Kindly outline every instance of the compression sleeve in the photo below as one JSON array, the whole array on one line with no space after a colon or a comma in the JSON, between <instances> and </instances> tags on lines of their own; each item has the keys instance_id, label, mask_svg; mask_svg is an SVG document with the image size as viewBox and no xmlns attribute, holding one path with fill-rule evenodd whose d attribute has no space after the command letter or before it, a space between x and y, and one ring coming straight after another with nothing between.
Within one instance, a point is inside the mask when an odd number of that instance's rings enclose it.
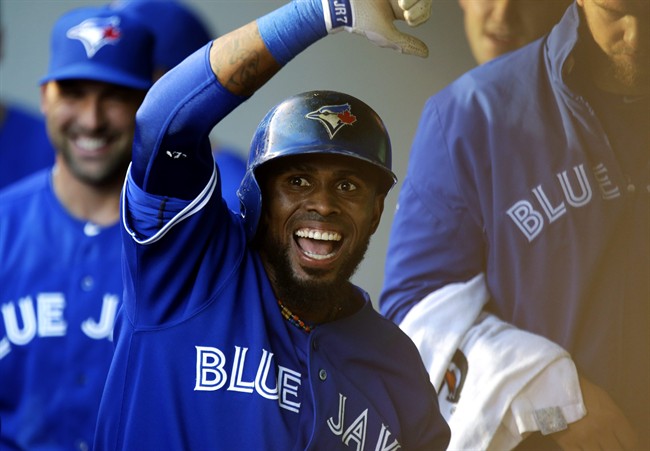
<instances>
[{"instance_id":1,"label":"compression sleeve","mask_svg":"<svg viewBox=\"0 0 650 451\"><path fill-rule=\"evenodd\" d=\"M210 178L215 167L209 135L213 127L248 98L234 95L221 85L211 70L209 56L212 43L208 43L166 74L151 88L136 115L136 129L134 138L131 173L133 181L145 191L153 194L191 200L201 192Z\"/></svg>"}]
</instances>

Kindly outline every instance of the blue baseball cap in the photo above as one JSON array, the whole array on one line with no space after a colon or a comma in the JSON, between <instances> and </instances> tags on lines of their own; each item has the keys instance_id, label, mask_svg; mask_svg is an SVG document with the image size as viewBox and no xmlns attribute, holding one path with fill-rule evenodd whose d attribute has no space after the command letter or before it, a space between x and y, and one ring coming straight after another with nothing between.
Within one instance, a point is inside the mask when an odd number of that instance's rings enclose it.
<instances>
[{"instance_id":1,"label":"blue baseball cap","mask_svg":"<svg viewBox=\"0 0 650 451\"><path fill-rule=\"evenodd\" d=\"M40 84L55 80L80 79L99 81L136 89L146 90L152 85L154 37L146 26L136 18L112 9L106 6L77 8L64 14L55 24L51 34L49 67L47 75L40 80Z\"/></svg>"},{"instance_id":2,"label":"blue baseball cap","mask_svg":"<svg viewBox=\"0 0 650 451\"><path fill-rule=\"evenodd\" d=\"M154 67L169 70L177 65L192 53L205 45L213 39L213 34L198 14L188 5L179 0L114 0L111 4L114 8L137 16L150 28L155 37Z\"/></svg>"}]
</instances>

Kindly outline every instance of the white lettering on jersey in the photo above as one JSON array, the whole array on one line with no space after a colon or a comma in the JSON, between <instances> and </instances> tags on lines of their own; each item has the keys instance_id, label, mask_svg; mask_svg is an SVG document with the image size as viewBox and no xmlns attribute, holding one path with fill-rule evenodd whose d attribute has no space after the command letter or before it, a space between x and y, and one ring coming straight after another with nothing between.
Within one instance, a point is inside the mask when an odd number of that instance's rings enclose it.
<instances>
[{"instance_id":1,"label":"white lettering on jersey","mask_svg":"<svg viewBox=\"0 0 650 451\"><path fill-rule=\"evenodd\" d=\"M230 381L227 390L248 393L255 393L269 400L278 400L281 408L298 413L301 404L297 400L299 396L299 390L301 383L301 373L282 366L278 366L276 388L268 387L269 374L273 358L273 353L263 349L257 367L255 381L247 381L242 377L247 358L248 348L235 346L234 354L230 371ZM203 346L196 346L196 378L194 391L216 391L224 387L228 381L227 360L226 356L219 348Z\"/></svg>"},{"instance_id":2,"label":"white lettering on jersey","mask_svg":"<svg viewBox=\"0 0 650 451\"><path fill-rule=\"evenodd\" d=\"M273 400L278 399L278 391L277 384L275 388L269 388L266 383L271 366L273 355L274 354L263 349L262 352L262 356L255 380L255 391L265 398ZM280 367L281 372L284 367Z\"/></svg>"},{"instance_id":3,"label":"white lettering on jersey","mask_svg":"<svg viewBox=\"0 0 650 451\"><path fill-rule=\"evenodd\" d=\"M353 422L345 431L342 437L342 441L346 446L350 447L350 441L356 442L356 451L363 451L365 448L365 442L367 426L367 419L368 409L365 409Z\"/></svg>"},{"instance_id":4,"label":"white lettering on jersey","mask_svg":"<svg viewBox=\"0 0 650 451\"><path fill-rule=\"evenodd\" d=\"M100 321L96 322L91 318L86 319L81 325L81 329L88 337L99 340L100 339L107 338L112 341L112 335L115 318L119 302L118 296L106 294L103 299L102 309L100 316Z\"/></svg>"},{"instance_id":5,"label":"white lettering on jersey","mask_svg":"<svg viewBox=\"0 0 650 451\"><path fill-rule=\"evenodd\" d=\"M391 434L387 427L383 423L381 429L381 430L375 451L394 451L402 448L396 439L389 445L388 441Z\"/></svg>"},{"instance_id":6,"label":"white lettering on jersey","mask_svg":"<svg viewBox=\"0 0 650 451\"><path fill-rule=\"evenodd\" d=\"M246 382L242 381L242 375L246 354L249 348L242 348L238 346L235 346L235 356L233 360L233 364L231 374L229 390L234 391L238 391L246 393L253 393L254 381Z\"/></svg>"},{"instance_id":7,"label":"white lettering on jersey","mask_svg":"<svg viewBox=\"0 0 650 451\"><path fill-rule=\"evenodd\" d=\"M551 223L553 222L566 213L566 207L564 202L560 202L557 206L553 206L540 185L532 190L534 194L541 205L547 217Z\"/></svg>"},{"instance_id":8,"label":"white lettering on jersey","mask_svg":"<svg viewBox=\"0 0 650 451\"><path fill-rule=\"evenodd\" d=\"M63 294L59 293L42 293L37 296L38 328L38 335L42 337L55 336L64 336L67 329L67 324L63 316L66 303Z\"/></svg>"},{"instance_id":9,"label":"white lettering on jersey","mask_svg":"<svg viewBox=\"0 0 650 451\"><path fill-rule=\"evenodd\" d=\"M283 366L279 366L278 381L278 387L280 391L280 400L279 405L284 409L298 413L300 407L300 403L292 401L288 398L291 396L297 398L298 396L298 390L301 383L301 375L299 372L291 370Z\"/></svg>"},{"instance_id":10,"label":"white lettering on jersey","mask_svg":"<svg viewBox=\"0 0 650 451\"><path fill-rule=\"evenodd\" d=\"M68 331L68 325L65 319L66 298L62 293L41 293L36 296L36 302L29 296L19 299L18 304L20 316L16 312L15 303L11 302L2 305L1 310L6 336L0 342L0 360L11 351L11 344L22 346L27 345L35 338L61 337L66 335ZM80 328L88 338L99 340L107 338L111 341L115 317L119 302L119 297L115 295L105 294L103 300L99 324L90 317L81 323Z\"/></svg>"},{"instance_id":11,"label":"white lettering on jersey","mask_svg":"<svg viewBox=\"0 0 650 451\"><path fill-rule=\"evenodd\" d=\"M607 168L601 163L594 168L594 174L599 186L602 198L608 200L620 197L621 194L619 189L610 179L607 172Z\"/></svg>"},{"instance_id":12,"label":"white lettering on jersey","mask_svg":"<svg viewBox=\"0 0 650 451\"><path fill-rule=\"evenodd\" d=\"M332 432L336 435L341 435L343 431L343 425L345 414L345 403L347 398L340 393L339 394L339 401L338 422L335 423L332 418L327 419L327 424Z\"/></svg>"},{"instance_id":13,"label":"white lettering on jersey","mask_svg":"<svg viewBox=\"0 0 650 451\"><path fill-rule=\"evenodd\" d=\"M11 343L18 345L25 345L31 341L35 336L37 331L36 315L31 298L27 297L19 300L18 305L20 310L23 325L22 330L19 326L14 304L10 303L2 305L2 313L7 337Z\"/></svg>"},{"instance_id":14,"label":"white lettering on jersey","mask_svg":"<svg viewBox=\"0 0 650 451\"><path fill-rule=\"evenodd\" d=\"M524 200L520 200L507 210L507 214L511 217L517 226L525 235L529 242L533 240L542 230L544 224L544 220L541 214L537 212L529 201Z\"/></svg>"},{"instance_id":15,"label":"white lettering on jersey","mask_svg":"<svg viewBox=\"0 0 650 451\"><path fill-rule=\"evenodd\" d=\"M566 171L556 174L559 180L568 203L572 206L577 208L588 204L592 197L591 187L585 173L584 166L582 164L573 168L573 169L581 191L581 194L576 195L574 191Z\"/></svg>"},{"instance_id":16,"label":"white lettering on jersey","mask_svg":"<svg viewBox=\"0 0 650 451\"><path fill-rule=\"evenodd\" d=\"M223 368L226 362L225 355L217 348L212 347L196 346L196 378L195 391L215 391L223 387L227 380L227 375Z\"/></svg>"},{"instance_id":17,"label":"white lettering on jersey","mask_svg":"<svg viewBox=\"0 0 650 451\"><path fill-rule=\"evenodd\" d=\"M341 440L345 445L349 447L351 442L356 443L356 450L361 451L365 449L368 419L368 409L365 409L361 414L357 416L347 428L345 428L345 418L346 410L345 405L347 397L339 392L339 402L338 417L335 421L331 416L326 422L330 430L337 436L341 436ZM387 427L382 423L381 429L374 450L377 451L395 451L402 448L396 439L390 445L388 442L391 434Z\"/></svg>"},{"instance_id":18,"label":"white lettering on jersey","mask_svg":"<svg viewBox=\"0 0 650 451\"><path fill-rule=\"evenodd\" d=\"M568 171L562 171L556 175L564 196L564 201L556 200L555 204L550 200L541 185L537 185L532 191L533 195L541 207L542 212L536 209L531 200L522 199L515 202L506 212L518 228L531 243L542 231L545 225L545 216L550 224L567 213L567 207L565 203L574 208L579 208L588 205L593 197L592 187L588 178L583 164L572 167L576 182L572 182ZM610 200L621 196L619 188L613 184L604 165L600 163L593 168L595 179L598 184L603 199Z\"/></svg>"}]
</instances>

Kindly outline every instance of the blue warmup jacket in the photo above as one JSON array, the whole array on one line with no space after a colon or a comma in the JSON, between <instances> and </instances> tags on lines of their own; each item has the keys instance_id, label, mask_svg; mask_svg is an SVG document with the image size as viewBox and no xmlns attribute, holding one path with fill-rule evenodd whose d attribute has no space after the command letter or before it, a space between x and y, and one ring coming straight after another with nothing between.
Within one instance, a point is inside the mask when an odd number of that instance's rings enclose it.
<instances>
[{"instance_id":1,"label":"blue warmup jacket","mask_svg":"<svg viewBox=\"0 0 650 451\"><path fill-rule=\"evenodd\" d=\"M248 246L242 217L229 210L221 195L220 181L207 138L213 126L244 100L227 92L210 72L208 45L170 72L152 88L138 114L133 160L123 196L124 302L115 326L116 350L100 408L95 446L99 450L296 450L379 449L428 450L446 449L450 430L439 412L436 394L413 342L394 324L377 313L367 297L363 309L349 317L318 326L309 335L287 322L283 317L258 253ZM162 196L179 188L185 178L203 180L201 191L189 202ZM134 172L144 176L144 187L154 183L157 195L144 190L136 184ZM154 174L167 164L175 167L163 181ZM193 164L202 161L200 170Z\"/></svg>"},{"instance_id":2,"label":"blue warmup jacket","mask_svg":"<svg viewBox=\"0 0 650 451\"><path fill-rule=\"evenodd\" d=\"M449 283L465 281L484 271L492 298L488 308L507 322L555 341L570 352L580 373L607 390L644 435L650 420L650 312L650 166L622 167L602 124L587 101L576 90L582 82L576 77L574 53L580 41L580 14L574 3L547 37L472 70L427 101L414 141L390 236L384 286L380 300L380 312L399 323L418 300ZM620 152L648 155L647 140L621 148Z\"/></svg>"}]
</instances>

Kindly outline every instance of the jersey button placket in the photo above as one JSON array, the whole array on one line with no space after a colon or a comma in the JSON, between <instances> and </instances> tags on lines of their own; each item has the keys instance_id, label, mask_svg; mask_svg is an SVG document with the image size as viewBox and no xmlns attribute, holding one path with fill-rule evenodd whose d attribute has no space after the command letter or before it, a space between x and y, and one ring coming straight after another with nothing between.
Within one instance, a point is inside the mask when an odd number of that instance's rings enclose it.
<instances>
[{"instance_id":1,"label":"jersey button placket","mask_svg":"<svg viewBox=\"0 0 650 451\"><path fill-rule=\"evenodd\" d=\"M319 344L314 332L311 338L311 345L312 353L315 354L319 349ZM327 379L327 372L324 368L320 368L318 371L318 376L319 380L324 381Z\"/></svg>"}]
</instances>

